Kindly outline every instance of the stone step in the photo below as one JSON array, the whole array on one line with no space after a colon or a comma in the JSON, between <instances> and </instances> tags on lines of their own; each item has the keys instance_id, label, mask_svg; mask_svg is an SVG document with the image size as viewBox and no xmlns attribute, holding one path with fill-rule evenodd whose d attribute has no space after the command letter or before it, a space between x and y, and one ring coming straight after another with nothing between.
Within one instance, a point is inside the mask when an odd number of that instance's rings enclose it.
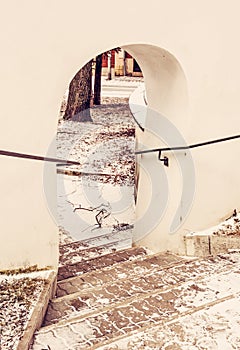
<instances>
[{"instance_id":1,"label":"stone step","mask_svg":"<svg viewBox=\"0 0 240 350\"><path fill-rule=\"evenodd\" d=\"M67 244L60 246L59 251L60 256L59 257L59 267L64 266L75 263L88 260L90 259L99 257L110 253L132 247L132 240L129 236L128 238L119 239L115 241L110 242L101 244L94 246L90 246L89 240L88 240L87 244L82 241L75 242ZM97 243L95 239L94 241L95 245ZM88 243L89 246L87 247Z\"/></svg>"},{"instance_id":2,"label":"stone step","mask_svg":"<svg viewBox=\"0 0 240 350\"><path fill-rule=\"evenodd\" d=\"M83 274L84 273L103 268L107 266L111 266L119 262L125 261L138 258L147 254L147 252L144 248L140 247L135 247L137 248L132 248L121 250L116 253L111 253L100 256L99 257L90 259L85 261L81 261L76 263L63 266L60 266L58 272L58 281L62 280Z\"/></svg>"},{"instance_id":3,"label":"stone step","mask_svg":"<svg viewBox=\"0 0 240 350\"><path fill-rule=\"evenodd\" d=\"M115 305L110 305L103 310L100 309L86 315L76 316L66 320L62 320L55 324L42 328L35 334L33 350L47 349L56 350L67 349L76 350L94 348L113 342L117 339L127 337L134 332L138 332L156 325L163 325L170 321L173 322L183 316L190 315L200 310L206 310L211 306L222 303L240 293L239 257L236 263L232 262L232 268L224 271L220 269L223 262L221 260L215 261L208 260L209 265L219 265L219 271L212 276L209 269L205 275L203 268L200 275L195 275L189 280L180 284L164 290L151 290L150 292L140 294ZM115 289L112 292L114 298Z\"/></svg>"},{"instance_id":4,"label":"stone step","mask_svg":"<svg viewBox=\"0 0 240 350\"><path fill-rule=\"evenodd\" d=\"M56 296L61 297L70 294L85 291L94 288L100 287L105 284L110 283L115 283L124 279L129 278L129 276L150 275L154 273L156 269L166 269L175 265L180 264L184 264L187 260L176 255L172 254L163 253L159 253L155 255L142 255L137 259L124 261L120 263L109 266L83 274L79 276L74 277L59 281L58 280L57 287ZM192 258L189 259L193 260Z\"/></svg>"},{"instance_id":5,"label":"stone step","mask_svg":"<svg viewBox=\"0 0 240 350\"><path fill-rule=\"evenodd\" d=\"M79 250L94 247L96 247L100 245L104 245L110 243L116 242L120 240L132 238L132 229L131 227L129 228L130 225L125 224L125 228L122 223L117 230L110 233L103 234L89 238L68 243L62 244L60 245L60 254L65 252L61 252L62 247L64 251L65 251L69 245L69 247L73 246L74 248Z\"/></svg>"},{"instance_id":6,"label":"stone step","mask_svg":"<svg viewBox=\"0 0 240 350\"><path fill-rule=\"evenodd\" d=\"M159 349L177 350L186 349L240 349L239 327L240 313L240 294L224 299L217 300L218 302L208 306L207 310L204 308L194 312L178 318L173 322L172 320L164 324L152 325L139 332L135 332L131 336L121 337L114 341L110 341L110 344L101 346L94 347L94 349L103 350L119 350L126 349L130 350Z\"/></svg>"},{"instance_id":7,"label":"stone step","mask_svg":"<svg viewBox=\"0 0 240 350\"><path fill-rule=\"evenodd\" d=\"M200 261L190 261L164 269L161 265L161 254L159 261L155 255L155 264L149 269L142 270L141 273L134 271L134 269L129 269L122 277L104 284L100 287L96 287L86 291L82 291L62 297L54 299L50 302L44 322L44 326L59 322L60 320L70 318L76 316L81 316L98 311L103 311L104 308L115 307L119 304L125 303L140 297L144 297L144 294L148 295L168 289L193 280L197 281L199 276L203 273L209 277L221 273L227 273L229 268L232 268L236 263L230 262L228 264L220 258L212 259L208 259Z\"/></svg>"}]
</instances>

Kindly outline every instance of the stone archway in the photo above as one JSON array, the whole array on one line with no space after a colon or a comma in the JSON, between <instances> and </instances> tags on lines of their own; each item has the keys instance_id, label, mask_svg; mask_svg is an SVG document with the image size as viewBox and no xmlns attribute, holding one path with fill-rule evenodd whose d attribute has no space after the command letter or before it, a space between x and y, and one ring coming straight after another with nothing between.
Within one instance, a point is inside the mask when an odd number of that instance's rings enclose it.
<instances>
[{"instance_id":1,"label":"stone archway","mask_svg":"<svg viewBox=\"0 0 240 350\"><path fill-rule=\"evenodd\" d=\"M148 102L148 108L162 114L173 123L174 126L183 132L187 125L187 113L188 99L186 78L180 64L174 56L166 50L156 46L145 44L133 44L121 47L128 52L136 59L140 66L144 76L146 88L146 98ZM137 204L137 219L141 218L149 205L149 194L145 194L150 190L143 173L141 171L139 185L139 191L140 193ZM146 119L146 132L136 131L141 142L150 146L152 141L149 144L149 131L150 134L159 128L158 121L150 116L151 112ZM171 206L176 208L176 204L180 199L180 189L179 192L172 200ZM156 249L165 249L168 244L168 239L165 237L163 246ZM180 181L175 174L172 180L175 183ZM151 245L155 245L155 239L151 239ZM162 215L159 211L159 218L156 219L156 223ZM152 191L159 191L159 189L152 188ZM157 137L155 142L161 142ZM171 215L174 215L173 209L171 209ZM179 188L183 185L179 182ZM147 213L146 220L150 219L149 218ZM151 230L156 226L155 223ZM183 215L180 212L179 216ZM149 234L152 232L145 232Z\"/></svg>"}]
</instances>

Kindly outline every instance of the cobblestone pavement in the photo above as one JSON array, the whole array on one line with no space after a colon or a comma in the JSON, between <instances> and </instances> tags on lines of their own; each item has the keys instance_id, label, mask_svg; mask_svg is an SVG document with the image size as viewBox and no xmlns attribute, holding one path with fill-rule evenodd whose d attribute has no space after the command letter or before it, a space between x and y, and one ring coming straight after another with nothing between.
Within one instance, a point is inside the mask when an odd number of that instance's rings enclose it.
<instances>
[{"instance_id":1,"label":"cobblestone pavement","mask_svg":"<svg viewBox=\"0 0 240 350\"><path fill-rule=\"evenodd\" d=\"M160 290L173 287L184 282L192 281L193 276L201 276L201 272L204 270L205 276L207 273L209 278L217 273L226 272L226 264L216 260L214 263L207 261L202 261L202 265L197 261L188 262L188 264L181 265L163 270L161 265L161 255L159 260L155 259L155 264L152 269L139 272L140 271L129 270L124 276L124 278L116 278L116 280L104 284L100 287L76 293L63 298L58 298L52 301L49 307L45 320L45 325L57 322L61 319L72 317L76 315L83 315L114 303L117 303L140 296L141 294L156 293L156 290ZM158 261L159 265L156 264Z\"/></svg>"},{"instance_id":2,"label":"cobblestone pavement","mask_svg":"<svg viewBox=\"0 0 240 350\"><path fill-rule=\"evenodd\" d=\"M119 232L113 233L107 235L103 235L99 237L87 239L82 241L78 241L72 242L65 244L61 244L59 248L59 255L60 253L59 262L59 266L62 266L86 260L108 254L115 251L131 246L132 240L132 230L124 230L120 236Z\"/></svg>"},{"instance_id":3,"label":"cobblestone pavement","mask_svg":"<svg viewBox=\"0 0 240 350\"><path fill-rule=\"evenodd\" d=\"M75 293L96 287L100 287L106 283L114 283L114 281L120 281L123 279L138 275L151 275L157 270L166 269L180 263L183 263L184 259L172 254L163 253L156 255L145 255L134 260L128 260L122 263L96 270L82 275L64 280L58 282L56 296L60 297L68 294Z\"/></svg>"},{"instance_id":4,"label":"cobblestone pavement","mask_svg":"<svg viewBox=\"0 0 240 350\"><path fill-rule=\"evenodd\" d=\"M91 115L93 122L83 123L72 121L64 121L59 124L57 136L57 156L66 159L70 158L80 162L80 166L77 165L60 167L64 169L94 172L99 173L103 172L111 175L118 174L122 176L127 175L125 182L132 185L132 168L134 168L135 157L134 152L135 140L134 142L135 130L135 124L128 105L128 99L116 98L105 98L103 104L98 106L91 107ZM104 181L100 175L98 181ZM119 178L117 183L122 184ZM101 152L100 156L97 152Z\"/></svg>"},{"instance_id":5,"label":"cobblestone pavement","mask_svg":"<svg viewBox=\"0 0 240 350\"><path fill-rule=\"evenodd\" d=\"M236 339L236 333L229 331L230 320L221 323L224 318L220 313L218 322L214 311L218 306L228 302L235 303L237 308L225 309L226 317L235 312L235 325L239 324L239 315L240 275L239 271L240 257L237 253L219 257L215 259L195 260L167 268L169 269L155 271L152 275L142 274L137 275L131 274L114 284L108 283L99 288L80 293L78 298L73 297L71 304L71 297L67 296L64 307L69 310L70 304L73 311L69 320L61 320L61 315L58 323L42 328L36 335L33 350L46 349L48 345L52 350L63 349L79 349L96 348L104 344L111 343L106 349L135 349L144 348L145 344L150 344L147 349L160 349L159 344L164 341L164 349L218 349L211 346L215 340L211 332L211 319L215 317L214 329L219 328L224 339L228 336L228 343L233 344L231 339ZM185 320L202 320L201 324L194 322L196 329L188 330L188 322L186 325ZM214 310L207 319L208 328L203 328L203 321L206 317L209 309ZM203 347L204 335L210 336L210 340ZM194 334L192 347L189 347L190 334ZM174 332L176 344L172 343L171 332ZM136 333L136 337L126 340L132 333ZM188 334L185 339L181 338L184 333ZM59 306L65 298L61 298ZM55 300L54 307L59 303ZM158 332L164 333L157 337ZM186 344L181 348L181 342Z\"/></svg>"},{"instance_id":6,"label":"cobblestone pavement","mask_svg":"<svg viewBox=\"0 0 240 350\"><path fill-rule=\"evenodd\" d=\"M186 316L180 317L177 321L150 327L143 332L136 333L132 336L123 338L119 340L112 342L111 345L97 347L98 350L148 350L196 350L200 349L211 350L240 349L240 343L239 331L240 325L240 295L238 295L211 306L206 309L200 310Z\"/></svg>"},{"instance_id":7,"label":"cobblestone pavement","mask_svg":"<svg viewBox=\"0 0 240 350\"><path fill-rule=\"evenodd\" d=\"M101 256L95 259L90 259L86 261L82 261L77 263L59 267L58 274L58 280L63 280L75 276L94 270L102 268L106 266L110 266L120 262L139 257L146 254L146 250L140 247L138 248L132 248L125 250L120 251L116 254L112 253Z\"/></svg>"}]
</instances>

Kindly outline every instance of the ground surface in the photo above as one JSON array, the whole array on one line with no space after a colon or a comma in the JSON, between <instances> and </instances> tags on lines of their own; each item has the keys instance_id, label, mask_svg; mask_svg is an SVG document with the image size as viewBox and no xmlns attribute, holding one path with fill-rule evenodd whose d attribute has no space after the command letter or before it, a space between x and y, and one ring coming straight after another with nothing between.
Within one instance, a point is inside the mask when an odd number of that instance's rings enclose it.
<instances>
[{"instance_id":1,"label":"ground surface","mask_svg":"<svg viewBox=\"0 0 240 350\"><path fill-rule=\"evenodd\" d=\"M45 285L48 272L40 271L37 272L8 275L4 274L0 275L0 350L12 350L16 349L34 309L39 299L39 297Z\"/></svg>"},{"instance_id":2,"label":"ground surface","mask_svg":"<svg viewBox=\"0 0 240 350\"><path fill-rule=\"evenodd\" d=\"M94 270L87 272L83 272L78 276L59 281L58 286L59 296L50 303L44 326L36 333L33 350L49 349L54 350L62 350L99 349L104 350L123 349L170 350L227 350L240 348L240 339L239 335L240 323L240 252L225 254L214 258L196 259L187 259L164 253L147 256L138 252L135 260L120 260L109 266L97 266L97 259ZM116 260L119 254L114 254Z\"/></svg>"},{"instance_id":3,"label":"ground surface","mask_svg":"<svg viewBox=\"0 0 240 350\"><path fill-rule=\"evenodd\" d=\"M65 232L69 232L75 240L88 238L112 232L117 225L126 224L132 225L134 221L134 182L135 160L134 152L135 144L135 127L126 98L105 97L101 106L96 106L91 109L92 123L82 123L70 121L62 121L59 125L57 139L57 150L59 158L76 160L80 162L81 166L58 166L58 197L59 225ZM101 228L97 223L101 220ZM100 216L96 217L102 209Z\"/></svg>"}]
</instances>

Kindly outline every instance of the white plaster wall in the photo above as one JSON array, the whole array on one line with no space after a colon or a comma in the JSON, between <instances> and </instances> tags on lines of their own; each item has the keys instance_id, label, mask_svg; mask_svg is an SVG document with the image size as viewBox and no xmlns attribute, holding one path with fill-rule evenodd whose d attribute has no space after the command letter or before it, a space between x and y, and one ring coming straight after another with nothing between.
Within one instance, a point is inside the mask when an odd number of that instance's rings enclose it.
<instances>
[{"instance_id":1,"label":"white plaster wall","mask_svg":"<svg viewBox=\"0 0 240 350\"><path fill-rule=\"evenodd\" d=\"M149 51L136 51L136 58L146 73L147 85L147 95L150 105L173 120L189 142L233 134L239 130L239 97L240 79L238 38L239 28L238 16L239 12L239 2L234 0L227 1L205 0L199 2L190 0L150 1L144 3L134 0L130 2L126 0L122 1L123 14L117 17L118 25L112 11L112 1L107 0L103 3L97 1L85 2L77 0L66 1L62 0L10 0L1 2L0 35L1 53L0 57L1 135L1 149L37 154L45 154L55 134L57 126L57 116L62 97L69 82L81 66L94 56L113 47L134 44L151 44L165 49L175 57L179 63L176 85L171 93L171 85L167 93L168 102L163 105L164 97L159 97L158 87L161 83L153 68L161 69L156 55L150 61L152 68L148 70L145 56ZM57 265L57 228L48 211L43 193L43 163L0 157L1 167L0 191L1 195L0 269L13 268L36 264L40 267ZM197 176L196 196L193 208L186 227L200 229L207 223L211 224L239 203L238 170L236 163L240 151L235 141L233 150L232 144L209 150L206 158L206 152L197 151L194 159ZM183 68L188 94L182 90L177 105L180 110L180 119L177 118L175 104L169 109L172 100L176 100L177 86L182 87L181 70ZM162 247L159 233L154 231L148 238L156 248ZM220 155L229 157L228 166L225 167ZM54 180L52 184L54 198ZM167 243L167 232L164 231ZM171 209L167 216L171 217Z\"/></svg>"},{"instance_id":2,"label":"white plaster wall","mask_svg":"<svg viewBox=\"0 0 240 350\"><path fill-rule=\"evenodd\" d=\"M164 168L168 184L168 190L162 187L156 190L152 185L149 174L157 173L163 165L157 160L158 153L139 155L138 160L141 170L139 179L137 209L137 221L135 227L135 239L137 244L144 245L155 251L168 250L183 254L184 246L183 235L189 232L206 228L221 221L225 217L230 215L240 204L240 190L238 185L240 172L237 162L240 153L239 148L239 140L197 149L191 151L195 176L195 194L192 200L181 200L181 193L183 185L183 176L178 165L183 161L190 163L189 152L185 155L185 151L170 153L163 153L162 158L166 154L171 162L169 168ZM153 46L148 48L149 58L140 52L145 48L137 45L125 48L136 57L140 51L138 60L143 70L146 83L146 91L149 109L145 123L145 131L137 133L138 143L143 145L137 148L145 149L183 145L177 141L169 143L163 142L171 131L172 126L165 130L165 126L161 129L156 111L169 119L180 132L188 144L239 134L239 128L240 124L236 117L238 113L236 90L230 89L233 93L230 100L229 85L225 87L222 73L224 61L219 69L219 74L214 76L211 71L201 65L201 58L197 61L201 69L196 68L198 74L188 76L186 65L181 65L171 54ZM147 212L151 202L155 203L155 211L160 210L160 204L167 190L168 200L159 222L154 217L154 210ZM189 214L185 217L183 209L179 210L177 219L181 225L177 230L170 230L180 202L182 207L189 206ZM193 85L197 85L196 81L199 81L198 89L195 90L195 99L202 98L193 109ZM225 92L225 96L218 100L215 96L216 92L219 88L219 83ZM203 71L208 71L208 83L202 85ZM191 172L187 172L184 176L190 187L190 180ZM227 111L227 105L235 106L235 113ZM156 224L153 229L149 230L149 220ZM213 55L209 60L208 64L217 58ZM223 68L229 70L229 65ZM155 132L161 137L156 137ZM139 220L144 217L145 221ZM239 57L238 49L236 53ZM153 57L158 59L154 61Z\"/></svg>"},{"instance_id":3,"label":"white plaster wall","mask_svg":"<svg viewBox=\"0 0 240 350\"><path fill-rule=\"evenodd\" d=\"M240 123L238 118L239 112L238 96L239 86L239 71L236 71L236 65L231 66L231 61L239 57L240 51L233 44L236 28L236 19L233 8L226 6L225 21L231 18L232 22L228 28L231 39L227 42L227 36L225 28L221 23L224 19L223 13L219 10L217 18L212 16L211 5L204 15L199 14L199 18L189 31L184 38L188 37L189 43L188 52L181 50L175 57L159 48L153 47L148 48L149 58L145 55L143 46L125 47L129 52L137 57L145 75L147 99L149 108L159 112L173 122L188 144L239 134ZM152 200L160 207L162 193L153 189L145 170L140 173L137 209L137 216L138 220L135 227L135 238L139 244L145 245L155 251L166 249L180 253L184 253L184 246L182 236L190 231L202 229L219 222L225 217L230 215L240 205L239 170L237 163L239 156L239 140L193 150L191 154L193 158L196 178L195 183L195 193L190 212L182 226L174 232L170 233L171 225L181 199L182 181L182 175L178 165L184 152L176 152L174 156L168 153L170 161L170 167L165 169L169 187L167 204L161 220L149 234L148 221L153 220L150 212L144 221L138 219L144 217ZM157 118L152 118L151 111L147 118L145 132L138 131L138 142L143 144L142 148L154 148L167 146L161 139L153 137L152 131L156 128ZM140 167L147 169L151 173L157 172L161 166L156 153L138 156ZM178 146L182 144L172 142L171 146ZM235 2L235 12L239 5ZM159 134L164 138L165 131ZM179 211L179 224L182 215ZM201 36L199 32L201 27Z\"/></svg>"}]
</instances>

